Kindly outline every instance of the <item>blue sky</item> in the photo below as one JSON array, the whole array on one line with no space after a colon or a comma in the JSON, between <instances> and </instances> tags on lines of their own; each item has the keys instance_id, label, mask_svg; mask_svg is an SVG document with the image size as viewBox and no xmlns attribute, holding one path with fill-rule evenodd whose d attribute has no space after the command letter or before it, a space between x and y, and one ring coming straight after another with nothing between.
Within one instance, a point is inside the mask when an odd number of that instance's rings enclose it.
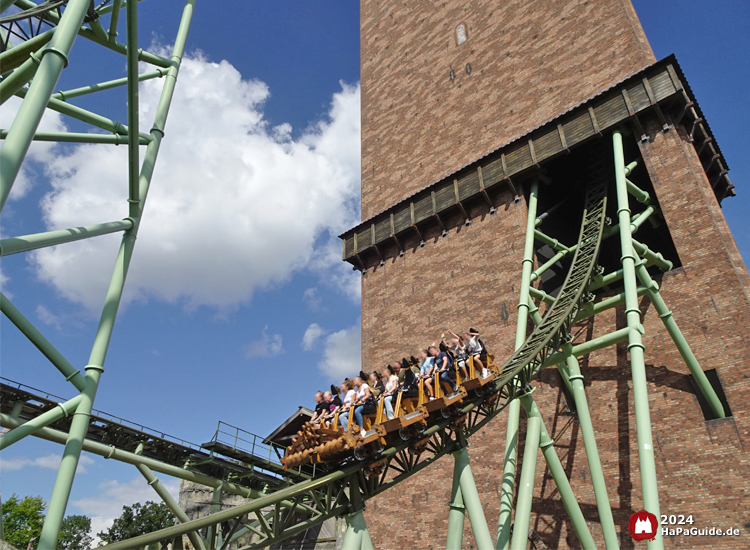
<instances>
[{"instance_id":1,"label":"blue sky","mask_svg":"<svg viewBox=\"0 0 750 550\"><path fill-rule=\"evenodd\" d=\"M359 277L341 262L337 234L358 218L358 143L359 15L358 2L224 2L198 1L185 62L135 257L126 301L117 322L95 407L197 443L209 441L220 419L265 436L300 405L311 405L313 392L358 367ZM729 164L739 197L725 200L723 208L744 258L750 258L750 228L741 213L750 207L747 189L750 167L740 132L750 119L746 97L740 95L750 86L750 6L742 0L718 3L634 1L657 58L676 53ZM44 254L3 259L4 292L76 366L86 365L105 285L117 247L117 238L104 237L87 247L67 244ZM123 148L39 148L26 168L26 193L9 202L3 214L3 236L122 218L125 187L120 181ZM99 514L99 526L123 504L153 496L134 468L92 457L76 480L68 513ZM30 438L2 452L2 493L50 495L59 446ZM5 377L66 397L74 395L57 371L3 318L0 372ZM64 89L124 75L123 60L79 41L58 87ZM140 39L143 44L170 45L183 3L176 0L141 2ZM125 121L124 95L122 89L79 104ZM44 124L85 132L80 124L51 116ZM152 105L160 80L142 90L141 105ZM80 62L96 55L97 72ZM244 182L251 193L236 191Z\"/></svg>"}]
</instances>

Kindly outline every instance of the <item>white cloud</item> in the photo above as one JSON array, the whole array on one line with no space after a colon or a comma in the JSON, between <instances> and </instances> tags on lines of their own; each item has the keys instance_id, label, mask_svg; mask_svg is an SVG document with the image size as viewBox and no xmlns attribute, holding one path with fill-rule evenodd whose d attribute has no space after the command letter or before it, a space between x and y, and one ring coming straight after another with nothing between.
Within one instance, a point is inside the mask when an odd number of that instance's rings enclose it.
<instances>
[{"instance_id":1,"label":"white cloud","mask_svg":"<svg viewBox=\"0 0 750 550\"><path fill-rule=\"evenodd\" d=\"M270 128L263 118L263 104L270 92L264 82L244 79L229 62L211 63L202 58L186 56L182 66L123 301L153 299L182 303L188 308L203 305L229 310L249 301L256 290L283 283L294 273L308 268L357 300L359 275L346 269L340 257L340 245L335 236L358 221L360 161L359 128L359 87L342 84L342 90L334 95L327 118L307 128L299 139L293 140L288 123ZM41 203L47 229L58 229L120 219L127 215L126 148L101 145L83 145L62 151L46 165L52 188ZM39 278L55 287L64 297L93 311L102 307L118 243L118 236L106 236L32 252L30 258ZM140 93L143 129L150 128L163 81L156 79L142 83Z\"/></svg>"},{"instance_id":2,"label":"white cloud","mask_svg":"<svg viewBox=\"0 0 750 550\"><path fill-rule=\"evenodd\" d=\"M316 287L306 289L303 293L303 299L306 304L311 310L315 311L319 310L322 302L322 300L318 295Z\"/></svg>"},{"instance_id":3,"label":"white cloud","mask_svg":"<svg viewBox=\"0 0 750 550\"><path fill-rule=\"evenodd\" d=\"M61 320L59 316L52 313L48 308L41 304L39 304L36 308L35 312L40 321L49 326L52 326L59 329L61 325Z\"/></svg>"},{"instance_id":4,"label":"white cloud","mask_svg":"<svg viewBox=\"0 0 750 550\"><path fill-rule=\"evenodd\" d=\"M331 378L337 380L358 375L361 368L361 327L359 323L353 326L329 335L326 339L326 346L323 359L319 365L320 369Z\"/></svg>"},{"instance_id":5,"label":"white cloud","mask_svg":"<svg viewBox=\"0 0 750 550\"><path fill-rule=\"evenodd\" d=\"M312 350L315 344L321 336L325 334L326 331L319 325L316 323L312 323L306 330L303 337L302 346L303 350L309 351Z\"/></svg>"},{"instance_id":6,"label":"white cloud","mask_svg":"<svg viewBox=\"0 0 750 550\"><path fill-rule=\"evenodd\" d=\"M147 501L161 502L160 498L143 477L137 477L126 483L122 483L115 480L108 480L98 485L99 494L71 501L71 505L77 507L81 513L91 517L92 523L92 535L103 531L111 526L114 520L121 515L123 506L130 506L138 502L143 503ZM161 482L173 497L177 500L179 495L179 480L168 478L160 477Z\"/></svg>"},{"instance_id":7,"label":"white cloud","mask_svg":"<svg viewBox=\"0 0 750 550\"><path fill-rule=\"evenodd\" d=\"M51 454L31 459L27 457L3 458L0 462L0 470L13 471L17 471L29 467L38 467L48 469L57 470L61 461L62 455L56 454ZM89 456L82 454L79 459L77 470L78 473L86 473L88 466L94 464L94 460Z\"/></svg>"},{"instance_id":8,"label":"white cloud","mask_svg":"<svg viewBox=\"0 0 750 550\"><path fill-rule=\"evenodd\" d=\"M28 150L24 162L11 190L8 200L16 200L22 198L33 186L35 176L34 172L37 167L33 166L33 162L46 163L53 159L58 148L54 142L33 141ZM38 127L39 132L58 132L66 130L60 113L46 109ZM22 102L21 98L11 96L0 110L0 128L9 129Z\"/></svg>"},{"instance_id":9,"label":"white cloud","mask_svg":"<svg viewBox=\"0 0 750 550\"><path fill-rule=\"evenodd\" d=\"M252 342L245 347L245 355L247 358L260 357L273 357L284 353L283 344L283 337L279 334L267 335L268 325L266 325L263 330L261 338Z\"/></svg>"}]
</instances>

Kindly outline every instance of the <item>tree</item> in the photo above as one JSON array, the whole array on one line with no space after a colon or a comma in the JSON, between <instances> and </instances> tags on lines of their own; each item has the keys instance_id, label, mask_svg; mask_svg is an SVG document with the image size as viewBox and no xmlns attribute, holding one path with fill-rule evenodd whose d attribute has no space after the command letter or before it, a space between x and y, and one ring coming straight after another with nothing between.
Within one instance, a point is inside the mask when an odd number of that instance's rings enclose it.
<instances>
[{"instance_id":1,"label":"tree","mask_svg":"<svg viewBox=\"0 0 750 550\"><path fill-rule=\"evenodd\" d=\"M61 527L60 536L58 540L58 549L63 550L90 550L93 540L90 535L91 527L91 519L83 515L71 515L64 518Z\"/></svg>"},{"instance_id":2,"label":"tree","mask_svg":"<svg viewBox=\"0 0 750 550\"><path fill-rule=\"evenodd\" d=\"M44 518L44 511L47 505L42 498L38 496L34 497L26 496L22 500L14 493L9 499L2 503L2 516L5 541L12 546L25 550L32 541L36 542L41 534Z\"/></svg>"},{"instance_id":3,"label":"tree","mask_svg":"<svg viewBox=\"0 0 750 550\"><path fill-rule=\"evenodd\" d=\"M101 532L96 535L104 542L109 543L117 542L174 525L175 517L165 504L148 501L144 504L137 503L132 506L123 506L123 511L120 517L114 520L113 525L105 532Z\"/></svg>"}]
</instances>

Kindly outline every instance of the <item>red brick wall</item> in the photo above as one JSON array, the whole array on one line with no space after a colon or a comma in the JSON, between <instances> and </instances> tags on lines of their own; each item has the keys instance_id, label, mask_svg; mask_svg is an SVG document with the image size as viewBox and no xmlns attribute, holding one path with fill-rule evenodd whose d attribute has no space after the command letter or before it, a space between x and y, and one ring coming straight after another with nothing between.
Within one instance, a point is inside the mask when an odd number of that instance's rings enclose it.
<instances>
[{"instance_id":1,"label":"red brick wall","mask_svg":"<svg viewBox=\"0 0 750 550\"><path fill-rule=\"evenodd\" d=\"M397 2L371 0L362 2L363 187L363 217L367 217L604 88L654 59L629 2ZM738 538L666 538L667 548L750 548L750 353L750 279L692 146L674 129L639 147L683 266L663 276L661 292L704 369L717 368L734 417L705 422L687 377L688 371L647 299L641 301L651 411L662 514L693 514L696 527L737 527L744 533ZM476 325L500 360L509 357L514 340L526 207L504 190L497 213L476 218L472 225L453 227L445 238L431 233L424 248L413 238L404 255L366 272L362 280L363 366L377 368L436 339L444 328L462 329ZM625 527L630 514L641 509L641 493L630 369L624 344L582 357L582 369L610 498L623 549L643 547L631 541ZM376 548L444 549L453 459L447 457L367 504L366 518ZM534 394L595 540L603 547L591 481L576 417L567 412L555 369L541 372ZM504 413L469 441L472 466L491 532L496 530L505 435ZM580 548L540 454L531 525L551 548ZM625 326L622 308L599 315L584 331L589 339ZM460 21L468 25L469 41L457 48L452 33ZM474 547L467 520L463 547ZM457 72L454 84L448 79L449 65ZM468 61L473 66L471 76L462 69ZM509 319L500 316L504 304Z\"/></svg>"},{"instance_id":2,"label":"red brick wall","mask_svg":"<svg viewBox=\"0 0 750 550\"><path fill-rule=\"evenodd\" d=\"M364 219L539 124L655 60L629 1L539 0L409 1L361 0L362 161L362 215ZM455 27L460 23L465 23L469 39L459 47L455 42ZM451 67L455 73L455 81L449 79ZM471 75L467 75L465 66L471 64Z\"/></svg>"},{"instance_id":3,"label":"red brick wall","mask_svg":"<svg viewBox=\"0 0 750 550\"><path fill-rule=\"evenodd\" d=\"M750 548L750 484L750 423L747 419L750 407L750 307L748 277L720 210L691 145L673 129L640 148L683 266L663 276L661 292L703 368L717 368L734 417L706 422L688 380L685 365L648 300L641 299L650 402L662 514L693 514L696 527L737 527L744 533L738 538L667 537L669 548ZM436 336L444 326L478 325L501 359L510 354L516 320L515 309L526 205L509 203L507 209L410 252L363 276L363 335L367 366L379 365L392 358L392 350L408 350L410 344ZM621 532L621 548L638 548L626 531L627 520L642 504L630 369L624 343L581 358L582 370L615 521ZM366 519L378 548L444 548L452 463L449 456L368 504ZM595 540L604 547L583 443L575 416L568 413L555 368L541 372L534 394ZM505 435L505 414L470 439L472 467L491 530L496 530ZM578 543L540 454L531 525L551 548L578 548ZM602 314L583 327L586 340L626 326L621 307ZM455 307L453 296L474 295L479 308ZM445 257L456 258L450 269L429 269ZM467 520L464 546L469 549L474 542ZM506 324L499 319L502 302L511 314ZM488 254L470 252L477 245ZM526 426L522 413L521 434Z\"/></svg>"}]
</instances>

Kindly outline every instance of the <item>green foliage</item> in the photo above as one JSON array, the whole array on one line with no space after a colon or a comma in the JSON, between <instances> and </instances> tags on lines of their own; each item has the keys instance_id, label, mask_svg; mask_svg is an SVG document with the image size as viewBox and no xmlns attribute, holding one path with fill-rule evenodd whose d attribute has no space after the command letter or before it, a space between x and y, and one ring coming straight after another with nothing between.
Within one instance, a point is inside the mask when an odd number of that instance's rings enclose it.
<instances>
[{"instance_id":1,"label":"green foliage","mask_svg":"<svg viewBox=\"0 0 750 550\"><path fill-rule=\"evenodd\" d=\"M41 533L44 520L44 511L47 505L42 498L38 496L34 497L26 496L22 500L14 493L9 499L2 503L2 516L5 541L12 546L25 550L32 540L37 541Z\"/></svg>"},{"instance_id":2,"label":"green foliage","mask_svg":"<svg viewBox=\"0 0 750 550\"><path fill-rule=\"evenodd\" d=\"M90 550L93 540L90 535L91 527L91 519L83 515L69 515L62 521L60 536L58 542L58 549L63 550Z\"/></svg>"},{"instance_id":3,"label":"green foliage","mask_svg":"<svg viewBox=\"0 0 750 550\"><path fill-rule=\"evenodd\" d=\"M175 517L165 504L148 501L144 504L137 503L132 506L123 506L123 511L120 517L114 520L113 525L105 532L101 532L96 535L106 543L117 542L174 525Z\"/></svg>"}]
</instances>

